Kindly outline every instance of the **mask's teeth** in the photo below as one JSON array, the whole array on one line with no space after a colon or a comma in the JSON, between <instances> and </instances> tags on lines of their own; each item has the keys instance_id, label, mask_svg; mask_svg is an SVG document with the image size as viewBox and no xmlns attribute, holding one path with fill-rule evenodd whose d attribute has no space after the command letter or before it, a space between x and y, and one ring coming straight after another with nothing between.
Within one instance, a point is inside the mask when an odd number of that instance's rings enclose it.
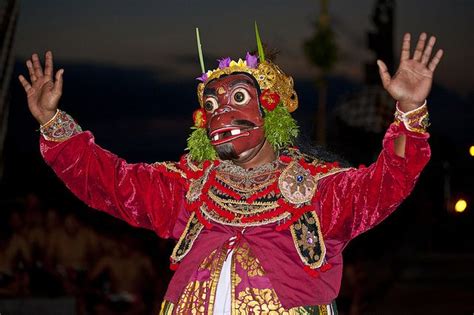
<instances>
[{"instance_id":1,"label":"mask's teeth","mask_svg":"<svg viewBox=\"0 0 474 315\"><path fill-rule=\"evenodd\" d=\"M215 134L213 138L214 141L217 141L219 139L219 135L217 134Z\"/></svg>"},{"instance_id":2,"label":"mask's teeth","mask_svg":"<svg viewBox=\"0 0 474 315\"><path fill-rule=\"evenodd\" d=\"M241 131L240 129L234 129L232 130L231 131L231 135L238 135L242 132Z\"/></svg>"}]
</instances>

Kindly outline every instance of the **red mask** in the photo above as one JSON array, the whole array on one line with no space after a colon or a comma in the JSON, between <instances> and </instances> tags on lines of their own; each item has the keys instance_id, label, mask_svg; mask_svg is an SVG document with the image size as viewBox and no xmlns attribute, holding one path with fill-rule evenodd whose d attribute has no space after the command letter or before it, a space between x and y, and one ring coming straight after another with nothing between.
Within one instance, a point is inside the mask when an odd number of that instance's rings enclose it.
<instances>
[{"instance_id":1,"label":"red mask","mask_svg":"<svg viewBox=\"0 0 474 315\"><path fill-rule=\"evenodd\" d=\"M232 159L234 160L244 158L259 150L265 142L262 112L259 105L259 97L256 82L252 77L246 74L239 73L223 77L210 82L206 85L203 95L203 102L207 117L208 126L208 131L211 142L221 159Z\"/></svg>"}]
</instances>

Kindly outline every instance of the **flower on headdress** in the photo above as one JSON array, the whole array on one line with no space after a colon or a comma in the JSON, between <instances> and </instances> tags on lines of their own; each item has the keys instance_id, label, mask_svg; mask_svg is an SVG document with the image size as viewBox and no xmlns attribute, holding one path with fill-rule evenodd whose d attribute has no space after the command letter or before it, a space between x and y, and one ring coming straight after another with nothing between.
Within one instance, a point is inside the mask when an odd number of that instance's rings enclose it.
<instances>
[{"instance_id":1,"label":"flower on headdress","mask_svg":"<svg viewBox=\"0 0 474 315\"><path fill-rule=\"evenodd\" d=\"M219 69L223 69L228 67L231 61L231 58L229 57L225 57L227 58L218 59L219 65Z\"/></svg>"},{"instance_id":2,"label":"flower on headdress","mask_svg":"<svg viewBox=\"0 0 474 315\"><path fill-rule=\"evenodd\" d=\"M204 73L203 72L201 76L196 78L196 80L198 80L204 83L208 80L211 75L213 71L212 70L208 70L208 71Z\"/></svg>"},{"instance_id":3,"label":"flower on headdress","mask_svg":"<svg viewBox=\"0 0 474 315\"><path fill-rule=\"evenodd\" d=\"M243 60L239 58L239 60L237 62L233 60L230 62L229 66L232 67L245 67L246 65L246 61Z\"/></svg>"},{"instance_id":4,"label":"flower on headdress","mask_svg":"<svg viewBox=\"0 0 474 315\"><path fill-rule=\"evenodd\" d=\"M278 93L270 91L269 89L265 89L260 96L260 101L262 106L266 109L270 111L273 111L277 106L280 102L280 97Z\"/></svg>"},{"instance_id":5,"label":"flower on headdress","mask_svg":"<svg viewBox=\"0 0 474 315\"><path fill-rule=\"evenodd\" d=\"M258 59L257 56L255 56L247 52L246 55L246 63L249 68L253 68L253 69L257 68L258 63Z\"/></svg>"},{"instance_id":6,"label":"flower on headdress","mask_svg":"<svg viewBox=\"0 0 474 315\"><path fill-rule=\"evenodd\" d=\"M196 80L203 82L206 82L208 78L207 73L202 73L202 75L201 76L196 78Z\"/></svg>"},{"instance_id":7,"label":"flower on headdress","mask_svg":"<svg viewBox=\"0 0 474 315\"><path fill-rule=\"evenodd\" d=\"M200 108L193 112L193 119L195 127L200 128L205 128L207 123L206 114L204 109L202 108Z\"/></svg>"}]
</instances>

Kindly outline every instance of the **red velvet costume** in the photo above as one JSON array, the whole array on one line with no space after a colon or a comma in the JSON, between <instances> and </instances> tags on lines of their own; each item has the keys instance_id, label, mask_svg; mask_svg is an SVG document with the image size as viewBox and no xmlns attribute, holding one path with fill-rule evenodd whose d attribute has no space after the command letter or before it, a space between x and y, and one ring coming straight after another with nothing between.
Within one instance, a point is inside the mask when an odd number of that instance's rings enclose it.
<instances>
[{"instance_id":1,"label":"red velvet costume","mask_svg":"<svg viewBox=\"0 0 474 315\"><path fill-rule=\"evenodd\" d=\"M220 254L227 247L230 236L238 236L237 251L247 251L246 255L257 261L256 271L239 274L235 287L241 298L236 300L236 308L245 309L253 299L259 299L258 307L265 303L281 313L302 306L330 304L338 295L342 273L342 251L349 240L373 227L387 217L411 192L420 173L430 158L430 149L427 141L429 133L408 131L403 124L393 123L385 135L382 152L375 163L366 168L352 169L342 169L322 177L317 182L318 198L312 201L312 208L317 214L326 251L324 262L320 268L312 271L304 266L297 252L289 229L276 229L280 222L274 222L246 228L244 234L242 228L223 224L213 221L200 232L188 254L182 259L165 297L167 301L176 304L175 313L211 312L213 301L212 286L216 284L212 274L220 268L219 263L206 274L200 266L211 261L222 261ZM45 160L73 193L91 207L104 211L135 226L151 229L164 238L179 238L185 228L192 211L185 197L193 174L184 169L180 163L130 164L96 145L91 132L81 132L62 142L55 142L41 139L41 151ZM406 135L405 159L394 154L394 139L402 134ZM207 300L205 305L198 305L190 296L200 291ZM245 296L245 292L252 292L251 298ZM201 291L207 284L210 291ZM211 162L206 167L215 167ZM236 255L236 260L243 264Z\"/></svg>"}]
</instances>

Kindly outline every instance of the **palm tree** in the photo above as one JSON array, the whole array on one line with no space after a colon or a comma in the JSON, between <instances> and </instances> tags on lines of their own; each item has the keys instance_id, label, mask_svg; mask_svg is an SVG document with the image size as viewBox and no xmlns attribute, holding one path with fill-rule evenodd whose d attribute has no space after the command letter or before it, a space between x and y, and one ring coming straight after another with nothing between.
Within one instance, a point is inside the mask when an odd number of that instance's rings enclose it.
<instances>
[{"instance_id":1,"label":"palm tree","mask_svg":"<svg viewBox=\"0 0 474 315\"><path fill-rule=\"evenodd\" d=\"M315 31L313 36L304 43L304 51L309 61L313 64L320 70L320 74L316 79L315 83L318 90L319 97L317 109L314 119L315 123L314 134L314 139L323 146L326 142L326 125L327 81L327 77L337 61L338 57L338 50L335 41L335 37L330 25L330 21L328 9L328 4L329 0L320 0L320 4L321 12L318 20L315 24Z\"/></svg>"}]
</instances>

